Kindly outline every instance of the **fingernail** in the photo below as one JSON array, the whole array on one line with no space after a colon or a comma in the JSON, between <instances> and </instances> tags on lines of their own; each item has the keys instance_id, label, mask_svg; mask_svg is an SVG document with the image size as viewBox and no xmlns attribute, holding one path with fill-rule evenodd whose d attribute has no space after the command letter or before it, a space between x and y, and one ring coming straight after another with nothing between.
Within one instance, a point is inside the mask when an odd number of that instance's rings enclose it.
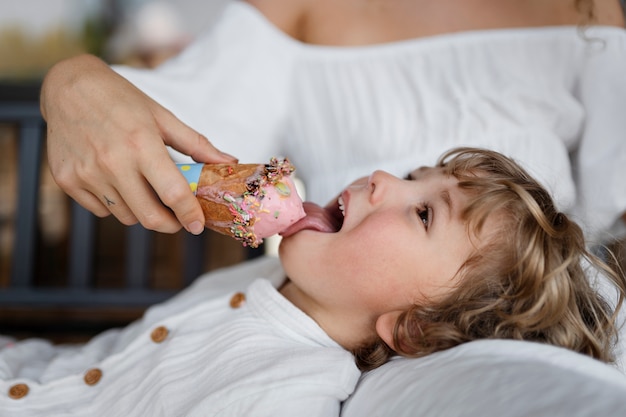
<instances>
[{"instance_id":1,"label":"fingernail","mask_svg":"<svg viewBox=\"0 0 626 417\"><path fill-rule=\"evenodd\" d=\"M239 159L227 153L220 151L221 155L227 159L232 160L230 161L237 162L238 160Z\"/></svg>"},{"instance_id":2,"label":"fingernail","mask_svg":"<svg viewBox=\"0 0 626 417\"><path fill-rule=\"evenodd\" d=\"M195 235L198 235L202 233L204 229L204 227L202 223L198 221L193 221L188 227L189 232L190 232Z\"/></svg>"}]
</instances>

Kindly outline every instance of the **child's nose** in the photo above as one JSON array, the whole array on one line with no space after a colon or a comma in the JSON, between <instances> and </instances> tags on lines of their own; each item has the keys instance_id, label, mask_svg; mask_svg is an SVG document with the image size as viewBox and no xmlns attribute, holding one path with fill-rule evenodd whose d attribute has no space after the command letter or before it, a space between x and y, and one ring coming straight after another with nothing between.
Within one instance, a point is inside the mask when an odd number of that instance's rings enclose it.
<instances>
[{"instance_id":1,"label":"child's nose","mask_svg":"<svg viewBox=\"0 0 626 417\"><path fill-rule=\"evenodd\" d=\"M397 189L396 185L400 184L401 180L385 171L377 170L372 173L368 179L368 187L370 191L370 199L373 204L384 200Z\"/></svg>"}]
</instances>

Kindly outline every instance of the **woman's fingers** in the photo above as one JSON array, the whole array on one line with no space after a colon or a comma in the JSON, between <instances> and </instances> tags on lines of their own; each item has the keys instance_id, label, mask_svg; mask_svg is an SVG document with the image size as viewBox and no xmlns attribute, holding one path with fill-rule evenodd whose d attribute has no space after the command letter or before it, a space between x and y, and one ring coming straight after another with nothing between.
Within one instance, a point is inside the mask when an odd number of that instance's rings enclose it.
<instances>
[{"instance_id":1,"label":"woman's fingers","mask_svg":"<svg viewBox=\"0 0 626 417\"><path fill-rule=\"evenodd\" d=\"M42 88L41 111L48 123L48 156L52 175L63 190L96 215L105 216L110 212L124 224L132 224L138 221L146 228L161 232L175 233L182 226L196 235L204 230L204 217L200 205L170 158L165 145L169 145L199 162L234 163L236 159L219 151L203 136L180 121L171 113L110 69L106 64L94 57L82 56L59 64L47 75Z\"/></svg>"},{"instance_id":2,"label":"woman's fingers","mask_svg":"<svg viewBox=\"0 0 626 417\"><path fill-rule=\"evenodd\" d=\"M192 234L200 234L204 229L205 220L203 212L199 203L191 191L187 182L178 170L167 154L154 155L143 163L142 172L147 182L154 191L162 203L170 209L183 227ZM195 161L210 163L237 163L237 158L220 151L213 146L207 138L189 127L176 118L172 113L155 103L156 107L152 110L164 143L184 154L191 156ZM149 221L138 214L138 218L142 224Z\"/></svg>"},{"instance_id":3,"label":"woman's fingers","mask_svg":"<svg viewBox=\"0 0 626 417\"><path fill-rule=\"evenodd\" d=\"M190 157L197 162L216 163L236 163L238 159L233 156L219 150L205 137L183 123L167 110L157 105L157 107L154 112L157 124L165 144Z\"/></svg>"},{"instance_id":4,"label":"woman's fingers","mask_svg":"<svg viewBox=\"0 0 626 417\"><path fill-rule=\"evenodd\" d=\"M103 184L98 185L84 184L82 185L91 189L81 188L79 192L71 195L78 203L99 217L105 217L112 214L121 223L128 226L140 223L147 229L165 233L174 233L181 229L181 224L169 209L163 205L145 179L138 175L127 175L124 181L114 186ZM199 234L203 229L203 222L200 227ZM73 185L72 190L78 187ZM123 195L129 196L124 199ZM194 196L189 192L194 200Z\"/></svg>"},{"instance_id":5,"label":"woman's fingers","mask_svg":"<svg viewBox=\"0 0 626 417\"><path fill-rule=\"evenodd\" d=\"M201 206L192 192L186 180L180 173L173 162L167 156L160 160L151 161L144 170L146 180L164 205L169 208L168 212L173 218L173 215L188 232L195 234L200 234L204 230L205 218ZM149 222L150 219L139 217L141 222ZM145 210L142 214L146 214Z\"/></svg>"},{"instance_id":6,"label":"woman's fingers","mask_svg":"<svg viewBox=\"0 0 626 417\"><path fill-rule=\"evenodd\" d=\"M70 195L77 203L87 210L91 212L98 217L102 218L111 215L111 211L108 209L106 204L93 194L86 190L81 190L75 194Z\"/></svg>"},{"instance_id":7,"label":"woman's fingers","mask_svg":"<svg viewBox=\"0 0 626 417\"><path fill-rule=\"evenodd\" d=\"M178 170L163 146L160 151L137 159L139 164L136 171L128 173L131 177L121 182L116 184L116 188L124 198L125 202L141 224L148 229L168 233L176 232L183 226L187 230L195 234L201 233L204 228L204 216L200 205L191 191L187 182Z\"/></svg>"},{"instance_id":8,"label":"woman's fingers","mask_svg":"<svg viewBox=\"0 0 626 417\"><path fill-rule=\"evenodd\" d=\"M115 190L111 189L107 191L96 191L97 194L87 190L83 189L71 196L75 201L98 217L106 217L112 214L123 224L128 226L136 224L138 220L121 197Z\"/></svg>"}]
</instances>

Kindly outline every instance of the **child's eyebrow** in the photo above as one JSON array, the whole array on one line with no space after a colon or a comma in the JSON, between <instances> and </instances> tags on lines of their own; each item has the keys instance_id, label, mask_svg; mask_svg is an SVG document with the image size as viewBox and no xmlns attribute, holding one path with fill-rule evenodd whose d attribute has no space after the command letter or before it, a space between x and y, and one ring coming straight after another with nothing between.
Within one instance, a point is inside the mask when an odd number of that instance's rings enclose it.
<instances>
[{"instance_id":1,"label":"child's eyebrow","mask_svg":"<svg viewBox=\"0 0 626 417\"><path fill-rule=\"evenodd\" d=\"M448 216L451 220L454 207L453 208L453 203L452 199L448 190L444 190L440 193L440 197L446 205L448 213Z\"/></svg>"}]
</instances>

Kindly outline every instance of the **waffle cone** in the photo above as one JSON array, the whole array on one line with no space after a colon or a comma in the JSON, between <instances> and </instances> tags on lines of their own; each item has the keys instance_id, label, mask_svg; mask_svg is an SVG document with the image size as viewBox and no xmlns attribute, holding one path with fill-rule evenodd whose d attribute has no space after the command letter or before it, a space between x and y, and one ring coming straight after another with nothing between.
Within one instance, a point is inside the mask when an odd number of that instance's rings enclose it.
<instances>
[{"instance_id":1,"label":"waffle cone","mask_svg":"<svg viewBox=\"0 0 626 417\"><path fill-rule=\"evenodd\" d=\"M225 194L238 197L248 191L252 191L259 178L264 172L265 168L264 164L204 164L198 183L197 196L203 210L205 218L205 226L222 234L232 236L231 228L233 217L232 209L224 199Z\"/></svg>"}]
</instances>

